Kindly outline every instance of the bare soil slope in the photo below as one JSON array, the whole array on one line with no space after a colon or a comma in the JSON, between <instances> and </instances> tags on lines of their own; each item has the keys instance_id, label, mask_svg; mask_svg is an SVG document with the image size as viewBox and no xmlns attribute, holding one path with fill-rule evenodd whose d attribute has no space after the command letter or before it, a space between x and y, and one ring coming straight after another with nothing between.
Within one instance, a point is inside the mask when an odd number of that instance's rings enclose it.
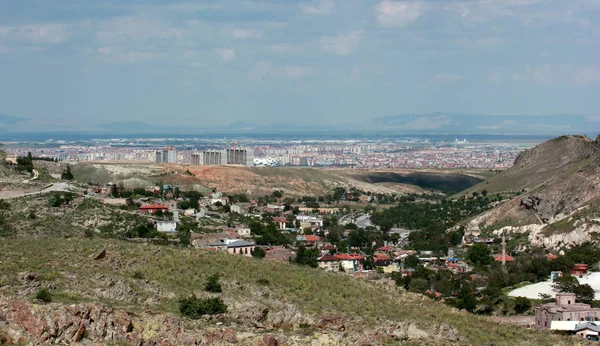
<instances>
[{"instance_id":1,"label":"bare soil slope","mask_svg":"<svg viewBox=\"0 0 600 346\"><path fill-rule=\"evenodd\" d=\"M470 229L475 232L486 229L498 229L506 226L519 227L516 231L531 232L530 238L537 244L556 246L585 242L593 239L587 235L574 238L564 231L570 227L549 227L555 223L571 217L573 222L579 219L570 216L578 213L592 201L600 197L600 138L593 140L583 136L563 136L537 145L538 146L523 152L518 156L513 167L493 178L466 191L466 193L487 191L491 193L506 191L519 191L519 196L483 214L471 221ZM562 230L564 237L548 242L546 238L553 235L555 229ZM589 220L598 217L598 215L587 212L586 216Z\"/></svg>"}]
</instances>

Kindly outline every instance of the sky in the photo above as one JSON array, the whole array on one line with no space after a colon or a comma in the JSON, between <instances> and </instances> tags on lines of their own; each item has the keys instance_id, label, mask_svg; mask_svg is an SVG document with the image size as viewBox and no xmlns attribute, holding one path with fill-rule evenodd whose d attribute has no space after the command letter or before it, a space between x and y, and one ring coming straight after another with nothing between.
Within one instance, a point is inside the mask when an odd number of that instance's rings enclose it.
<instances>
[{"instance_id":1,"label":"sky","mask_svg":"<svg viewBox=\"0 0 600 346\"><path fill-rule=\"evenodd\" d=\"M45 129L87 129L101 123L136 121L165 126L175 125L198 129L241 122L255 124L280 124L291 127L309 124L367 126L377 118L401 114L422 114L441 112L480 115L526 115L577 114L600 122L600 0L433 0L411 1L313 0L138 1L0 0L0 114L29 119L27 127Z\"/></svg>"}]
</instances>

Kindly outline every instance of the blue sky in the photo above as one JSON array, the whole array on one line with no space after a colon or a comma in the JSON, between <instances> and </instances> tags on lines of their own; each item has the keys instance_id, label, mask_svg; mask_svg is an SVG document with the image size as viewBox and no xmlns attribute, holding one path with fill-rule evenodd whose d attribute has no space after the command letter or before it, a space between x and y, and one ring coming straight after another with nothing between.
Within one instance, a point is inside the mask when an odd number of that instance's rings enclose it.
<instances>
[{"instance_id":1,"label":"blue sky","mask_svg":"<svg viewBox=\"0 0 600 346\"><path fill-rule=\"evenodd\" d=\"M433 0L429 1L289 0L255 1L232 0L210 1L132 1L0 0L0 113L30 119L28 127L44 129L88 129L101 122L139 121L160 125L179 125L195 128L236 122L298 124L351 124L367 127L376 118L400 114L421 114L435 112L520 115L578 114L600 121L600 0Z\"/></svg>"}]
</instances>

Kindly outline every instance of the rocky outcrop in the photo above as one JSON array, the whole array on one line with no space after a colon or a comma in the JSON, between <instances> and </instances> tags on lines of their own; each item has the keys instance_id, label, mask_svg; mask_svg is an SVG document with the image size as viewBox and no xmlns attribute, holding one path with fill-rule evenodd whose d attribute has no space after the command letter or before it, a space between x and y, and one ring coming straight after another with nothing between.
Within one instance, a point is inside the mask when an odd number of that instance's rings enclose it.
<instances>
[{"instance_id":1,"label":"rocky outcrop","mask_svg":"<svg viewBox=\"0 0 600 346\"><path fill-rule=\"evenodd\" d=\"M365 328L360 320L346 318L334 314L310 317L301 313L299 320L291 316L292 310L282 314L274 313L272 318L264 309L252 315L251 320L241 322L238 318L243 315L220 315L184 323L179 317L170 314L146 312L141 313L113 309L101 304L87 304L66 306L54 303L46 305L34 305L26 302L8 299L0 299L0 341L5 343L60 344L77 343L83 345L95 345L109 343L123 343L137 345L256 345L268 346L291 345L382 345L391 341L442 340L447 344L458 343L465 340L453 327L445 323L426 330L411 322L395 322L382 320L380 324L374 329ZM251 324L258 322L269 328L256 327ZM312 321L312 324L295 324L299 321Z\"/></svg>"}]
</instances>

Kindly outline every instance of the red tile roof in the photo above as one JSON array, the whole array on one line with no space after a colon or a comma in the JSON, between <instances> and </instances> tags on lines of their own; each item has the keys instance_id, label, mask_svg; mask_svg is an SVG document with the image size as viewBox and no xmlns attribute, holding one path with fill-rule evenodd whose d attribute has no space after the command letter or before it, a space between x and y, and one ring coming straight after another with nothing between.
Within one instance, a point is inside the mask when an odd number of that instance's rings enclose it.
<instances>
[{"instance_id":1,"label":"red tile roof","mask_svg":"<svg viewBox=\"0 0 600 346\"><path fill-rule=\"evenodd\" d=\"M168 207L164 205L158 204L150 204L152 205L148 205L140 207L140 210L159 209L163 209L168 210Z\"/></svg>"},{"instance_id":2,"label":"red tile roof","mask_svg":"<svg viewBox=\"0 0 600 346\"><path fill-rule=\"evenodd\" d=\"M548 254L545 256L549 259L556 259L559 257L556 255L552 254Z\"/></svg>"},{"instance_id":3,"label":"red tile roof","mask_svg":"<svg viewBox=\"0 0 600 346\"><path fill-rule=\"evenodd\" d=\"M305 237L306 241L311 242L316 242L321 240L322 239L318 236L314 235L306 235Z\"/></svg>"},{"instance_id":4,"label":"red tile roof","mask_svg":"<svg viewBox=\"0 0 600 346\"><path fill-rule=\"evenodd\" d=\"M506 262L510 262L514 261L514 258L508 255L505 255L505 260ZM502 255L496 256L494 260L498 262L502 262Z\"/></svg>"},{"instance_id":5,"label":"red tile roof","mask_svg":"<svg viewBox=\"0 0 600 346\"><path fill-rule=\"evenodd\" d=\"M378 248L377 251L389 251L392 249L388 246L385 246Z\"/></svg>"}]
</instances>

